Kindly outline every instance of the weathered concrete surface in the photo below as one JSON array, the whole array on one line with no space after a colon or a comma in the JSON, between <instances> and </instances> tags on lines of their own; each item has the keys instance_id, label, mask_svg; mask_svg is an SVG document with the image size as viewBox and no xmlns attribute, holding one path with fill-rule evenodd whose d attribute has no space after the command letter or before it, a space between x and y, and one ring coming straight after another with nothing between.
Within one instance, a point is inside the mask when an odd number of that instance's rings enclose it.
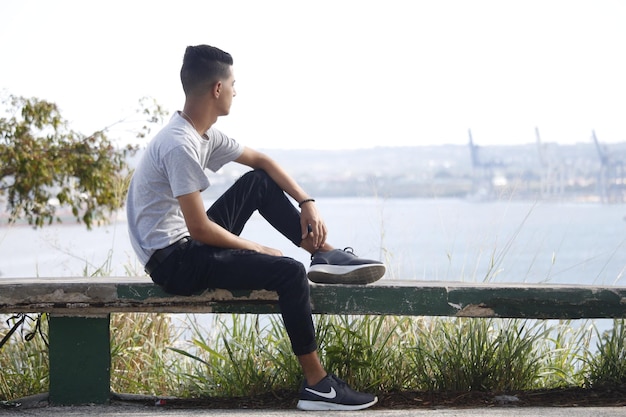
<instances>
[{"instance_id":1,"label":"weathered concrete surface","mask_svg":"<svg viewBox=\"0 0 626 417\"><path fill-rule=\"evenodd\" d=\"M350 285L311 285L311 299L314 313L339 314L374 314L479 317L509 317L549 319L603 318L626 317L626 287L608 286L505 284L485 284L432 281L394 281L382 280L373 285L364 286ZM0 313L43 312L77 316L129 311L140 312L197 313L278 313L277 294L269 291L232 291L218 289L187 297L170 295L152 283L149 277L125 277L121 278L54 278L14 279L0 278Z\"/></svg>"},{"instance_id":2,"label":"weathered concrete surface","mask_svg":"<svg viewBox=\"0 0 626 417\"><path fill-rule=\"evenodd\" d=\"M209 313L214 311L213 306L221 306L216 312L224 310L238 312L242 309L244 304L250 304L253 311L255 303L265 305L268 312L275 312L278 298L276 293L262 290L233 292L223 289L217 289L188 297L171 295L152 283L149 277L120 278L108 277L104 278L68 278L0 279L0 313L37 312L46 312L67 315L90 315L114 312L188 312Z\"/></svg>"}]
</instances>

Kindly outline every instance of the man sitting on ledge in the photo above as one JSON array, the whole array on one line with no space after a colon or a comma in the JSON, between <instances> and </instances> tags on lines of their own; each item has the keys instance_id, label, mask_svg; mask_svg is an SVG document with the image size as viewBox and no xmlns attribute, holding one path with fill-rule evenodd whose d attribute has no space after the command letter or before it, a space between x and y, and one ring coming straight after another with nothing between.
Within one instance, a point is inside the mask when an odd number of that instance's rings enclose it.
<instances>
[{"instance_id":1,"label":"man sitting on ledge","mask_svg":"<svg viewBox=\"0 0 626 417\"><path fill-rule=\"evenodd\" d=\"M378 401L375 396L354 391L336 376L327 374L319 361L309 298L309 285L305 268L300 262L282 255L280 251L240 237L243 227L256 210L277 230L292 242L310 253L312 258L308 279L320 283L368 284L381 278L386 270L381 262L359 258L350 250L335 249L326 242L327 228L316 208L315 202L280 165L266 155L242 145L212 127L218 117L228 114L235 94L232 56L220 49L206 45L187 46L180 75L186 99L182 111L175 113L170 121L150 142L132 178L127 199L128 226L133 248L154 282L172 294L187 295L209 288L240 289L265 289L277 292L282 316L294 351L302 368L305 380L301 389L298 408L306 410L356 410L370 407ZM210 185L204 169L216 171L232 160L254 169L243 176L206 211L200 193ZM300 211L292 204L287 195L297 201Z\"/></svg>"}]
</instances>

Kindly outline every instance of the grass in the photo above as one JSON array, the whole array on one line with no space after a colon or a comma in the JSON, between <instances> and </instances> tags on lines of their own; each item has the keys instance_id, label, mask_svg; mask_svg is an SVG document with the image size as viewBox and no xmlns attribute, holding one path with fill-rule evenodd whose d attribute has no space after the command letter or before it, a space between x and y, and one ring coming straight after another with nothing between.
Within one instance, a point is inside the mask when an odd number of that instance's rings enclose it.
<instances>
[{"instance_id":1,"label":"grass","mask_svg":"<svg viewBox=\"0 0 626 417\"><path fill-rule=\"evenodd\" d=\"M321 359L327 370L337 374L358 389L381 393L405 391L507 391L570 387L594 387L626 383L626 323L615 319L613 328L599 335L595 350L590 347L591 336L598 331L593 322L547 321L513 319L392 317L388 316L315 316ZM112 315L112 390L118 392L187 397L235 397L298 389L301 373L280 317L275 315L214 315L209 331L191 318L186 321L191 339L181 344L181 327L174 325L171 315L133 313ZM44 340L38 333L28 342L25 335L36 331L35 322L28 321L21 333L16 333L0 352L0 400L8 400L47 391L48 379L47 347ZM9 325L2 321L0 334L5 335ZM41 331L47 332L45 314Z\"/></svg>"},{"instance_id":2,"label":"grass","mask_svg":"<svg viewBox=\"0 0 626 417\"><path fill-rule=\"evenodd\" d=\"M295 357L291 352L290 342L282 326L276 316L265 316L267 324L261 325L261 316L255 315L216 316L214 325L220 329L219 333L209 338L206 331L194 323L194 338L189 349L172 348L171 350L196 362L192 373L187 373L189 383L186 391L196 396L235 396L254 395L275 390L291 388L298 382L296 375L299 366Z\"/></svg>"},{"instance_id":3,"label":"grass","mask_svg":"<svg viewBox=\"0 0 626 417\"><path fill-rule=\"evenodd\" d=\"M165 354L167 347L176 340L178 331L172 325L170 316L164 314L126 313L124 314L112 314L110 322L111 346L111 386L113 391L148 394L156 394L172 392L178 389L178 381L174 372L177 368L179 361Z\"/></svg>"},{"instance_id":4,"label":"grass","mask_svg":"<svg viewBox=\"0 0 626 417\"><path fill-rule=\"evenodd\" d=\"M591 356L588 360L588 365L589 369L586 384L589 386L601 386L622 384L626 382L626 324L624 320L615 320L612 329L598 335L597 355Z\"/></svg>"},{"instance_id":5,"label":"grass","mask_svg":"<svg viewBox=\"0 0 626 417\"><path fill-rule=\"evenodd\" d=\"M615 361L601 361L602 352L619 350L623 343L624 321L616 321L613 337L605 337L594 352L588 345L595 327L591 322L584 321L582 326L575 326L570 320L561 322L513 319L426 318L379 316L315 316L320 356L326 369L340 376L357 389L382 393L408 390L427 391L506 391L586 386L599 383L599 372L592 372L594 366L612 374L622 362L618 354ZM297 388L301 378L301 372L293 355L279 316L233 316L218 316L210 333L195 324L192 345L185 349L176 348L172 351L190 360L189 365L194 364L194 371L188 374L186 393L195 396L241 396ZM610 383L626 383L626 377L613 378Z\"/></svg>"},{"instance_id":6,"label":"grass","mask_svg":"<svg viewBox=\"0 0 626 417\"><path fill-rule=\"evenodd\" d=\"M416 375L417 385L429 391L499 391L520 390L534 388L542 367L542 359L537 342L545 335L546 329L541 323L530 324L530 322L516 320L474 319L458 319L454 320L437 320L436 326L419 329L419 342L412 351L413 368L417 371Z\"/></svg>"},{"instance_id":7,"label":"grass","mask_svg":"<svg viewBox=\"0 0 626 417\"><path fill-rule=\"evenodd\" d=\"M0 400L7 400L47 391L48 387L48 350L45 339L39 334L36 318L27 318L20 330L13 334L0 351ZM14 325L18 319L14 317L4 317L0 322L0 335L4 336ZM47 334L47 316L43 314L40 322L42 334Z\"/></svg>"},{"instance_id":8,"label":"grass","mask_svg":"<svg viewBox=\"0 0 626 417\"><path fill-rule=\"evenodd\" d=\"M336 374L357 389L381 391L402 390L405 386L405 382L409 377L410 369L405 366L404 349L398 347L410 343L410 319L401 317L365 316L320 316L316 318L319 347L321 359L327 371Z\"/></svg>"}]
</instances>

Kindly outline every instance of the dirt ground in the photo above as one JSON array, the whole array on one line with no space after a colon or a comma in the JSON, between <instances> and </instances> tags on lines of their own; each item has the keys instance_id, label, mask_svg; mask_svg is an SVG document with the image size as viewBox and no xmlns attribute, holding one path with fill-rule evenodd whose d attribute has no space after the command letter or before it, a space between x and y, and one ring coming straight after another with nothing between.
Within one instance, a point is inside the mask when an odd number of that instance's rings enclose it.
<instances>
[{"instance_id":1,"label":"dirt ground","mask_svg":"<svg viewBox=\"0 0 626 417\"><path fill-rule=\"evenodd\" d=\"M592 389L572 388L553 390L543 390L499 393L487 392L436 393L426 392L402 392L379 395L379 408L390 409L441 408L496 407L500 406L523 407L583 407L626 406L626 385ZM226 409L230 408L271 409L293 409L297 401L297 392L285 391L250 397L222 398L190 399L161 399L160 405L164 407L181 408L201 408Z\"/></svg>"}]
</instances>

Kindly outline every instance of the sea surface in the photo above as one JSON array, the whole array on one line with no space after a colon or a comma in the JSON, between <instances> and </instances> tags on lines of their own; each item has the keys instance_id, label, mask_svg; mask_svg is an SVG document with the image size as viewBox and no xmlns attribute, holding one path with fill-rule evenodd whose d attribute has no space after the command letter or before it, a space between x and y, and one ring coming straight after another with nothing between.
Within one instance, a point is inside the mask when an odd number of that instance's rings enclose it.
<instances>
[{"instance_id":1,"label":"sea surface","mask_svg":"<svg viewBox=\"0 0 626 417\"><path fill-rule=\"evenodd\" d=\"M359 256L383 260L387 266L387 273L383 279L404 280L443 280L447 281L606 284L626 285L626 205L606 205L591 203L574 203L499 201L477 201L449 199L329 198L318 200L317 205L329 228L329 242L337 247L352 247ZM89 230L70 221L36 230L26 225L0 226L0 280L4 277L62 277L101 274L116 276L144 274L129 243L126 222L122 213L117 214L110 224ZM309 255L289 242L268 226L260 216L253 216L243 233L245 237L276 248L308 265Z\"/></svg>"}]
</instances>

